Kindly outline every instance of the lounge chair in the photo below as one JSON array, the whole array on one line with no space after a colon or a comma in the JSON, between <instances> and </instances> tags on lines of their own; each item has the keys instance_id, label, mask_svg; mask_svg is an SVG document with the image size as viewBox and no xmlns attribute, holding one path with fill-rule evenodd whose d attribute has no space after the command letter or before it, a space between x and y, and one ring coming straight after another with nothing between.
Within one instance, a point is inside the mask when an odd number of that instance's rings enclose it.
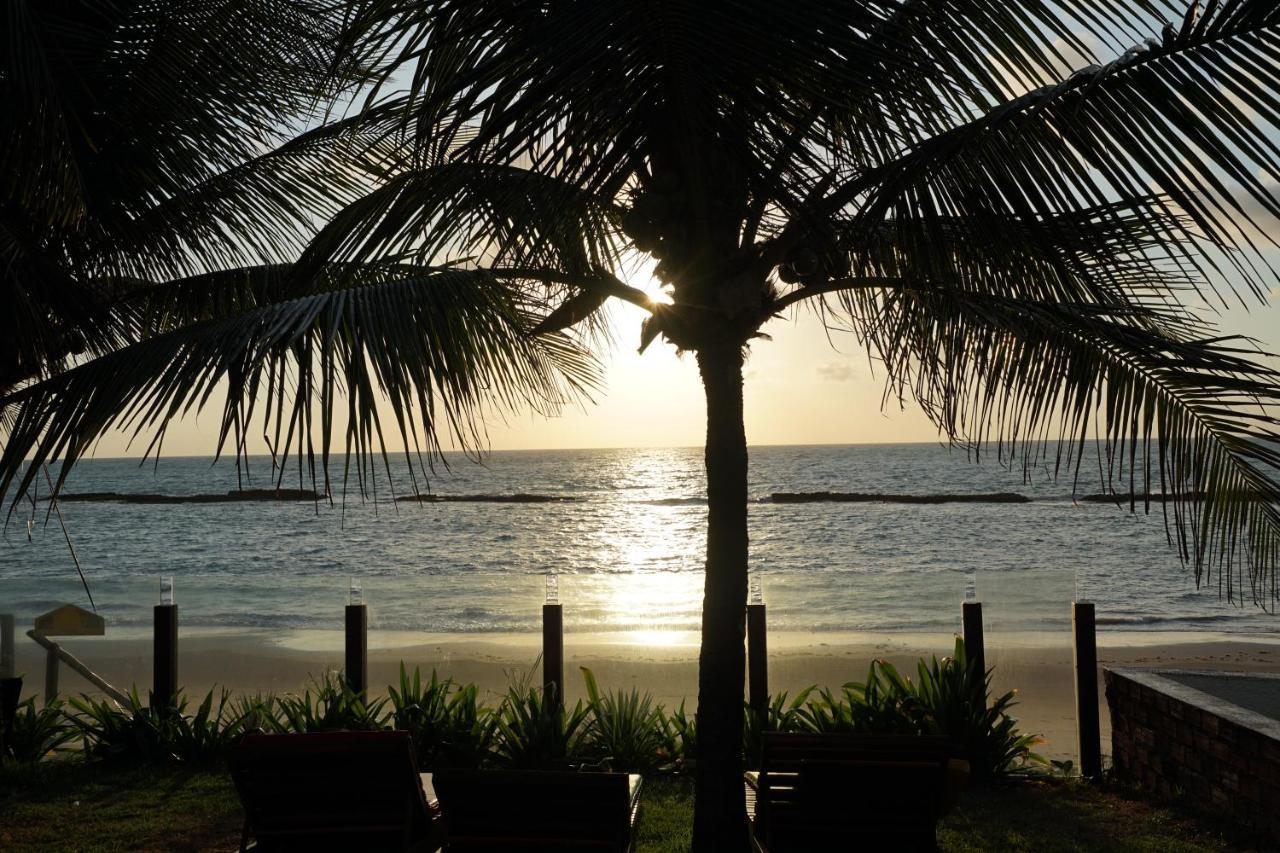
<instances>
[{"instance_id":1,"label":"lounge chair","mask_svg":"<svg viewBox=\"0 0 1280 853\"><path fill-rule=\"evenodd\" d=\"M638 811L641 777L635 774L595 772L489 770L441 770L434 773L432 779L444 816L448 851L602 851L630 851L634 849L634 826Z\"/></svg>"},{"instance_id":2,"label":"lounge chair","mask_svg":"<svg viewBox=\"0 0 1280 853\"><path fill-rule=\"evenodd\" d=\"M408 732L390 731L248 736L231 754L231 775L246 813L240 851L435 851L441 846L438 807L418 771Z\"/></svg>"},{"instance_id":3,"label":"lounge chair","mask_svg":"<svg viewBox=\"0 0 1280 853\"><path fill-rule=\"evenodd\" d=\"M747 774L746 792L754 849L771 853L825 850L936 850L936 823L942 813L948 776L949 745L945 738L913 736L881 736L842 734L802 734L765 732L760 772Z\"/></svg>"}]
</instances>

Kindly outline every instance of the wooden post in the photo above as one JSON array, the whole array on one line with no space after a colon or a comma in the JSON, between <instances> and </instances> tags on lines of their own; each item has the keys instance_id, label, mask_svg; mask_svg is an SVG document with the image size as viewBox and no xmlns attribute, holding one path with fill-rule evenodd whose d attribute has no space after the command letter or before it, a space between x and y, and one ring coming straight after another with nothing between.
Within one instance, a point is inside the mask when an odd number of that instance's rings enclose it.
<instances>
[{"instance_id":1,"label":"wooden post","mask_svg":"<svg viewBox=\"0 0 1280 853\"><path fill-rule=\"evenodd\" d=\"M48 638L30 629L26 635L47 650L51 654L57 657L61 662L121 705L128 705L129 697L123 692L114 687L99 675L88 668L85 664L64 648L58 645ZM12 679L21 685L22 679Z\"/></svg>"},{"instance_id":2,"label":"wooden post","mask_svg":"<svg viewBox=\"0 0 1280 853\"><path fill-rule=\"evenodd\" d=\"M15 677L15 620L13 614L0 614L0 745L12 736L13 723L21 693L23 680Z\"/></svg>"},{"instance_id":3,"label":"wooden post","mask_svg":"<svg viewBox=\"0 0 1280 853\"><path fill-rule=\"evenodd\" d=\"M153 657L153 680L152 703L157 707L168 707L175 704L178 688L178 606L174 604L158 604L154 608Z\"/></svg>"},{"instance_id":4,"label":"wooden post","mask_svg":"<svg viewBox=\"0 0 1280 853\"><path fill-rule=\"evenodd\" d=\"M762 603L747 604L747 624L749 687L749 704L764 728L768 721L768 709L769 701L766 626L766 605Z\"/></svg>"},{"instance_id":5,"label":"wooden post","mask_svg":"<svg viewBox=\"0 0 1280 853\"><path fill-rule=\"evenodd\" d=\"M15 617L11 614L0 614L0 680L15 678Z\"/></svg>"},{"instance_id":6,"label":"wooden post","mask_svg":"<svg viewBox=\"0 0 1280 853\"><path fill-rule=\"evenodd\" d=\"M23 679L15 677L0 679L0 744L9 740L12 735L15 717L21 694Z\"/></svg>"},{"instance_id":7,"label":"wooden post","mask_svg":"<svg viewBox=\"0 0 1280 853\"><path fill-rule=\"evenodd\" d=\"M1101 754L1098 697L1095 607L1093 603L1076 601L1072 605L1073 649L1078 745L1081 773L1085 778L1096 779L1101 775Z\"/></svg>"},{"instance_id":8,"label":"wooden post","mask_svg":"<svg viewBox=\"0 0 1280 853\"><path fill-rule=\"evenodd\" d=\"M58 696L58 670L59 666L58 647L57 643L51 643L46 652L45 683L43 701L44 707L48 707Z\"/></svg>"},{"instance_id":9,"label":"wooden post","mask_svg":"<svg viewBox=\"0 0 1280 853\"><path fill-rule=\"evenodd\" d=\"M565 696L564 689L563 615L561 604L555 603L543 604L543 682L544 696L551 697L558 703L563 704Z\"/></svg>"},{"instance_id":10,"label":"wooden post","mask_svg":"<svg viewBox=\"0 0 1280 853\"><path fill-rule=\"evenodd\" d=\"M963 635L966 655L971 666L976 666L985 682L986 673L985 652L983 628L982 607L981 603L977 601L964 601L962 607Z\"/></svg>"},{"instance_id":11,"label":"wooden post","mask_svg":"<svg viewBox=\"0 0 1280 853\"><path fill-rule=\"evenodd\" d=\"M367 641L367 604L346 604L345 613L345 678L350 689L363 698L367 696L368 680Z\"/></svg>"}]
</instances>

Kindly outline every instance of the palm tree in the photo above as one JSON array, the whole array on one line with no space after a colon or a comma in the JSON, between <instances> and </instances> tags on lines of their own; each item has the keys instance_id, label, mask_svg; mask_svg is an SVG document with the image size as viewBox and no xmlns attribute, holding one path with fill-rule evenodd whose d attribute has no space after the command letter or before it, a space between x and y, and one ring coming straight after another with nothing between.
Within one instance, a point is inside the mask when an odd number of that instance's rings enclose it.
<instances>
[{"instance_id":1,"label":"palm tree","mask_svg":"<svg viewBox=\"0 0 1280 853\"><path fill-rule=\"evenodd\" d=\"M742 405L744 356L769 321L804 306L855 332L886 369L889 396L915 399L951 441L991 443L1024 462L1047 455L1070 472L1093 432L1134 493L1161 491L1172 542L1200 581L1218 580L1228 595L1274 605L1280 549L1280 447L1273 408L1280 400L1280 376L1250 342L1218 336L1207 315L1230 299L1260 301L1276 278L1265 257L1280 206L1272 187L1280 180L1280 11L1272 0L1012 0L812 0L569 0L499 3L470 0L360 0L345 32L345 50L384 72L363 109L331 130L386 144L359 160L377 187L333 216L292 267L209 276L147 291L139 340L10 394L2 403L12 420L0 466L0 492L26 490L23 458L75 457L111 425L156 431L225 380L229 388L219 444L240 441L258 403L274 450L296 454L326 476L336 408L346 391L344 451L362 473L385 445L376 398L385 393L405 447L438 451L444 433L474 449L487 405L553 405L595 379L583 352L604 341L606 306L618 299L644 308L641 349L660 337L697 358L707 400L708 527L699 687L695 850L747 845L740 772L748 550L747 457ZM626 270L648 255L669 299L656 302L626 282Z\"/></svg>"},{"instance_id":2,"label":"palm tree","mask_svg":"<svg viewBox=\"0 0 1280 853\"><path fill-rule=\"evenodd\" d=\"M12 0L0 20L0 38L7 47L0 60L0 265L0 390L57 372L80 355L102 356L137 338L139 318L121 297L174 278L292 258L315 227L315 217L364 191L348 156L337 156L339 134L327 133L324 145L297 135L361 70L338 63L337 48L345 11L326 0L178 0L168 3L104 0L77 3ZM327 181L324 197L309 192L303 176Z\"/></svg>"},{"instance_id":3,"label":"palm tree","mask_svg":"<svg viewBox=\"0 0 1280 853\"><path fill-rule=\"evenodd\" d=\"M487 393L510 402L557 403L595 380L591 364L565 340L527 341L529 307L508 295L445 275L428 295L414 287L423 270L404 264L328 267L299 282L288 267L321 223L375 186L392 154L403 148L393 104L367 108L354 119L324 121L366 80L371 66L341 51L352 4L325 0L92 0L73 3L13 0L0 18L0 210L0 425L10 460L21 460L37 431L45 444L37 462L61 456L71 464L110 423L155 424L210 400L209 388L230 381L227 426L248 420L260 385L281 389L296 379L284 371L262 378L268 350L293 360L309 358L299 328L327 337L362 311L374 311L382 346L394 343L381 307L360 299L368 284L398 290L412 303L396 319L419 321L402 350L404 381L448 373L440 388L422 387L414 402L440 397L447 412L464 417ZM36 399L91 402L60 437L45 431ZM26 467L20 495L36 478L39 464ZM358 399L360 382L349 370L350 399ZM325 346L362 347L360 341L330 339ZM163 426L148 449L159 452Z\"/></svg>"}]
</instances>

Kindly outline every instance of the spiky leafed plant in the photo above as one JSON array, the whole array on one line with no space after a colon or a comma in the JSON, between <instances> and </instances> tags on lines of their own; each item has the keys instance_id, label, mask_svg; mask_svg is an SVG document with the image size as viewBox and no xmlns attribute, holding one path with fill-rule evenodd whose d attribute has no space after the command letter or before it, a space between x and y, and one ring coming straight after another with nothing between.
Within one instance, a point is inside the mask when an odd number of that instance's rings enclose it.
<instances>
[{"instance_id":1,"label":"spiky leafed plant","mask_svg":"<svg viewBox=\"0 0 1280 853\"><path fill-rule=\"evenodd\" d=\"M309 457L313 424L327 455L338 390L348 392L346 446L363 466L384 431L372 398L386 391L401 439L435 448L440 424L471 441L482 400L547 399L589 376L563 330L590 344L610 298L645 308L642 348L660 336L697 359L707 397L708 528L698 714L695 849L723 849L747 838L739 772L742 764L743 606L747 589L747 451L743 426L742 369L745 350L769 320L803 304L852 329L886 368L890 397L914 397L948 438L1043 450L1070 467L1093 429L1143 490L1159 479L1178 551L1197 572L1272 603L1280 548L1280 489L1266 476L1280 465L1272 407L1280 396L1276 372L1245 343L1216 336L1204 310L1236 294L1260 297L1275 279L1260 248L1280 209L1271 187L1280 179L1280 12L1273 0L851 0L786 3L775 0L357 0L347 46L400 72L353 122L378 141L400 133L405 148L365 158L379 187L335 216L294 271L246 283L225 276L165 291L160 333L14 395L2 474L11 478L25 456L74 455L125 412L138 428L159 427L225 377L229 379L223 436L238 435L256 398L285 432L278 440ZM651 255L671 302L658 305L624 282L624 265ZM532 340L522 332L542 304L553 304ZM408 280L388 264L411 264L421 272Z\"/></svg>"}]
</instances>

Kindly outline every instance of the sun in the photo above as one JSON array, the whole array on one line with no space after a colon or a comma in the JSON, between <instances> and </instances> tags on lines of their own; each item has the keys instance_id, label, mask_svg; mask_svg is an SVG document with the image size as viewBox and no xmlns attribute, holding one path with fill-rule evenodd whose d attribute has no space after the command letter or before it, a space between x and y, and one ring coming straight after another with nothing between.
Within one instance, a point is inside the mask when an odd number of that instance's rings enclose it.
<instances>
[{"instance_id":1,"label":"sun","mask_svg":"<svg viewBox=\"0 0 1280 853\"><path fill-rule=\"evenodd\" d=\"M650 255L632 252L625 256L623 260L620 278L627 284L645 292L653 302L664 304L672 304L672 298L655 274L657 260Z\"/></svg>"}]
</instances>

